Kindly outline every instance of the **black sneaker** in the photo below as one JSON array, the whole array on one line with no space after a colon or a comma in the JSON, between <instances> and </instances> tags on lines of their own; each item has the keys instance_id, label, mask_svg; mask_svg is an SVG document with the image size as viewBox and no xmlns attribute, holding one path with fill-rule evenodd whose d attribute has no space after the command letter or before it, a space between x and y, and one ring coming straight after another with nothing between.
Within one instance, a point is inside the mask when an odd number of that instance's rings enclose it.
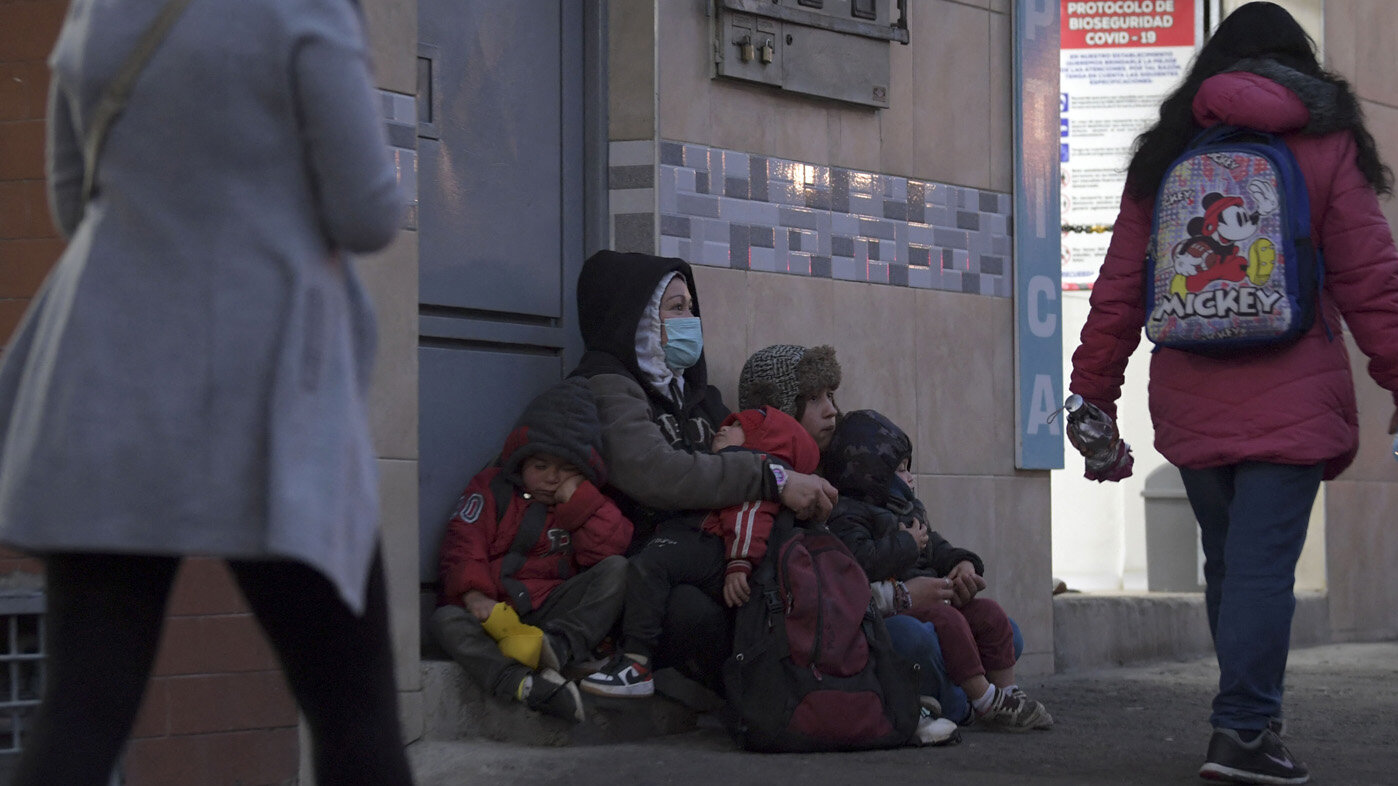
<instances>
[{"instance_id":1,"label":"black sneaker","mask_svg":"<svg viewBox=\"0 0 1398 786\"><path fill-rule=\"evenodd\" d=\"M623 654L617 654L603 668L581 679L579 683L582 690L595 695L630 698L650 697L654 692L654 684L651 673L647 665L642 664Z\"/></svg>"},{"instance_id":2,"label":"black sneaker","mask_svg":"<svg viewBox=\"0 0 1398 786\"><path fill-rule=\"evenodd\" d=\"M1295 760L1280 738L1270 729L1265 729L1251 742L1245 743L1234 729L1216 728L1211 738L1206 761L1198 773L1202 779L1232 783L1255 784L1303 784L1308 782L1309 774L1305 765Z\"/></svg>"},{"instance_id":3,"label":"black sneaker","mask_svg":"<svg viewBox=\"0 0 1398 786\"><path fill-rule=\"evenodd\" d=\"M518 696L530 709L577 723L582 723L586 719L581 697L576 685L566 679L554 669L544 667L526 677L519 687Z\"/></svg>"}]
</instances>

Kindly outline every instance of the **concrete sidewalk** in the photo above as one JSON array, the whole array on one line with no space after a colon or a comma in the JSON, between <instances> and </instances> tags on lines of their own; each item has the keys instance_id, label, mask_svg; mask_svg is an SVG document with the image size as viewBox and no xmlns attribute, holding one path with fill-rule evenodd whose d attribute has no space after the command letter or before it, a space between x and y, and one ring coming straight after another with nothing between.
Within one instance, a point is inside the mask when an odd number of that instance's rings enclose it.
<instances>
[{"instance_id":1,"label":"concrete sidewalk","mask_svg":"<svg viewBox=\"0 0 1398 786\"><path fill-rule=\"evenodd\" d=\"M420 786L469 784L520 785L725 784L890 784L954 783L969 786L1084 786L1132 784L1204 784L1196 775L1207 745L1209 704L1218 675L1212 658L1184 662L1063 674L1023 681L1024 688L1048 707L1057 722L1053 731L1016 735L970 729L959 746L859 753L764 755L738 751L724 731L709 721L698 730L635 744L546 748L481 741L417 742L409 750ZM1288 678L1288 746L1311 768L1314 784L1374 786L1398 783L1398 745L1393 738L1398 722L1398 644L1394 643L1329 645L1292 651Z\"/></svg>"}]
</instances>

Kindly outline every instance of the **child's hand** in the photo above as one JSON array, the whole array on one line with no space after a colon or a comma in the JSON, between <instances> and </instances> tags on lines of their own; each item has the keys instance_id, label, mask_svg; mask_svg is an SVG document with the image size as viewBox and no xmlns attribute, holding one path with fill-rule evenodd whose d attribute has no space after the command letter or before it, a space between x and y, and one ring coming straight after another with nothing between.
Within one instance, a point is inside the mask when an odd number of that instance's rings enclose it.
<instances>
[{"instance_id":1,"label":"child's hand","mask_svg":"<svg viewBox=\"0 0 1398 786\"><path fill-rule=\"evenodd\" d=\"M489 618L497 602L478 590L471 590L463 595L463 601L468 611L480 621L483 622Z\"/></svg>"},{"instance_id":2,"label":"child's hand","mask_svg":"<svg viewBox=\"0 0 1398 786\"><path fill-rule=\"evenodd\" d=\"M929 538L927 526L921 521L915 518L913 520L901 526L903 530L909 533L914 538L919 552L926 548Z\"/></svg>"},{"instance_id":3,"label":"child's hand","mask_svg":"<svg viewBox=\"0 0 1398 786\"><path fill-rule=\"evenodd\" d=\"M751 595L746 574L741 572L728 573L725 578L723 590L723 597L727 606L734 608L746 603Z\"/></svg>"},{"instance_id":4,"label":"child's hand","mask_svg":"<svg viewBox=\"0 0 1398 786\"><path fill-rule=\"evenodd\" d=\"M973 565L970 561L964 560L955 565L946 576L954 592L954 596L951 601L953 606L960 607L974 598L976 594L987 586L985 579L976 573Z\"/></svg>"},{"instance_id":5,"label":"child's hand","mask_svg":"<svg viewBox=\"0 0 1398 786\"><path fill-rule=\"evenodd\" d=\"M554 504L564 504L570 500L573 494L584 480L584 477L579 473L574 473L568 475L562 479L553 494L553 498Z\"/></svg>"}]
</instances>

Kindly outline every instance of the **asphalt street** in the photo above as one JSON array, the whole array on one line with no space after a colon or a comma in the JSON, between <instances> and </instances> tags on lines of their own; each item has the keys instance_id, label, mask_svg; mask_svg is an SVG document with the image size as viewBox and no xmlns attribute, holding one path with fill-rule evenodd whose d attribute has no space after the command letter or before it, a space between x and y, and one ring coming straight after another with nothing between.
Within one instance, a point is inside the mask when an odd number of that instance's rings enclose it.
<instances>
[{"instance_id":1,"label":"asphalt street","mask_svg":"<svg viewBox=\"0 0 1398 786\"><path fill-rule=\"evenodd\" d=\"M721 728L707 716L697 731L630 744L543 748L482 741L416 743L409 748L420 786L479 784L506 786L661 784L716 786L720 784L959 784L967 786L1083 786L1131 784L1204 784L1197 776L1209 738L1208 711L1217 676L1213 659L1057 675L1023 681L1022 686L1052 712L1056 725L1051 731L1016 734L968 729L960 745L944 748L907 748L878 752L766 755L739 751ZM1314 785L1387 786L1398 783L1398 642L1330 645L1293 651L1287 676L1287 741L1294 755L1310 766Z\"/></svg>"}]
</instances>

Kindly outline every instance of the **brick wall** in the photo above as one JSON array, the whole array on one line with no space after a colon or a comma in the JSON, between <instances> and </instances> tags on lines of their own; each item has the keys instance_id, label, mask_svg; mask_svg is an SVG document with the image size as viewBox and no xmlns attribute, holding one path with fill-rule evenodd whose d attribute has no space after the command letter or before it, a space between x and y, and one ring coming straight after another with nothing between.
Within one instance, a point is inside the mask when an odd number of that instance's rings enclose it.
<instances>
[{"instance_id":1,"label":"brick wall","mask_svg":"<svg viewBox=\"0 0 1398 786\"><path fill-rule=\"evenodd\" d=\"M38 2L0 2L0 342L7 342L30 300L63 248L49 217L44 189L43 142L48 70L44 61L60 26L66 4L57 0L42 0ZM9 576L17 572L39 573L39 563L0 548L0 576Z\"/></svg>"},{"instance_id":2,"label":"brick wall","mask_svg":"<svg viewBox=\"0 0 1398 786\"><path fill-rule=\"evenodd\" d=\"M158 658L124 761L126 786L247 786L296 783L299 757L296 709L270 649L220 560L192 559L184 563L176 583ZM64 248L50 221L44 189L43 142L48 73L45 62L67 7L65 0L0 0L0 343L8 340L37 288ZM0 583L17 572L40 573L39 562L0 548Z\"/></svg>"},{"instance_id":3,"label":"brick wall","mask_svg":"<svg viewBox=\"0 0 1398 786\"><path fill-rule=\"evenodd\" d=\"M126 756L124 770L128 786L182 785L198 786L296 783L298 762L297 712L273 654L252 615L248 613L234 581L220 559L186 559L179 572L156 663Z\"/></svg>"}]
</instances>

